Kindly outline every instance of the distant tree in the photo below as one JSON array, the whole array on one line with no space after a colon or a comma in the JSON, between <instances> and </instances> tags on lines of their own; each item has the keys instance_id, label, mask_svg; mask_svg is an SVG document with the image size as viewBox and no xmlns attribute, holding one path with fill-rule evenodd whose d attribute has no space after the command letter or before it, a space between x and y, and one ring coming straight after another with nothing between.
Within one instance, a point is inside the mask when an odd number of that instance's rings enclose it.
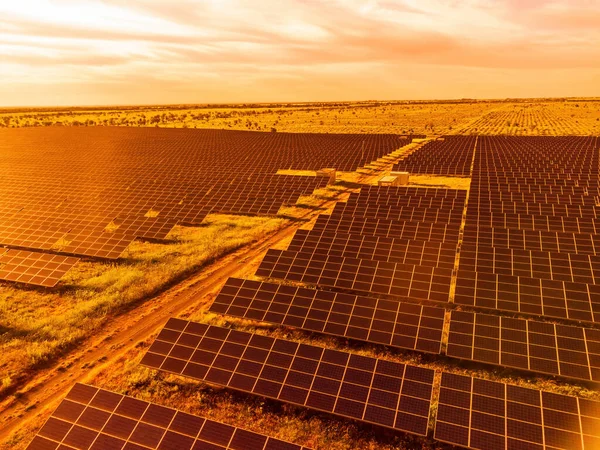
<instances>
[{"instance_id":1,"label":"distant tree","mask_svg":"<svg viewBox=\"0 0 600 450\"><path fill-rule=\"evenodd\" d=\"M272 133L276 133L277 131L278 130L274 127L272 127L271 130Z\"/></svg>"}]
</instances>

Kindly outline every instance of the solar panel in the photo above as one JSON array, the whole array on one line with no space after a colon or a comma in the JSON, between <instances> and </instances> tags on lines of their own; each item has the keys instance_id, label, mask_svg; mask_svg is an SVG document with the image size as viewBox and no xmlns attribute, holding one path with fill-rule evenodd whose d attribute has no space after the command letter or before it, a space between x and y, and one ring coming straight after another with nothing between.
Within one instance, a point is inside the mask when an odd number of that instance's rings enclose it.
<instances>
[{"instance_id":1,"label":"solar panel","mask_svg":"<svg viewBox=\"0 0 600 450\"><path fill-rule=\"evenodd\" d=\"M427 431L434 375L432 370L289 341L171 318L142 359L142 365L247 392L333 414L419 435L426 435Z\"/></svg>"},{"instance_id":2,"label":"solar panel","mask_svg":"<svg viewBox=\"0 0 600 450\"><path fill-rule=\"evenodd\" d=\"M288 247L288 251L299 252L310 252L347 258L367 259L377 261L401 263L454 269L457 244L452 242L427 241L419 240L404 240L375 236L346 234L335 232L317 232L313 234L306 230L298 230Z\"/></svg>"},{"instance_id":3,"label":"solar panel","mask_svg":"<svg viewBox=\"0 0 600 450\"><path fill-rule=\"evenodd\" d=\"M477 141L475 136L444 136L437 140L428 142L405 157L398 163L394 166L394 170L402 170L417 174L456 175L469 175L470 173L473 154Z\"/></svg>"},{"instance_id":4,"label":"solar panel","mask_svg":"<svg viewBox=\"0 0 600 450\"><path fill-rule=\"evenodd\" d=\"M461 269L479 272L502 274L586 284L597 284L600 279L600 256L552 252L534 251L506 248L500 248L484 246L473 246L465 243L461 249L460 265Z\"/></svg>"},{"instance_id":5,"label":"solar panel","mask_svg":"<svg viewBox=\"0 0 600 450\"><path fill-rule=\"evenodd\" d=\"M380 186L368 185L362 187L358 194L351 194L349 202L355 199L363 201L367 203L386 203L393 202L406 197L425 197L430 198L432 197L440 199L445 198L449 199L453 198L462 200L466 199L466 190L442 188L427 186Z\"/></svg>"},{"instance_id":6,"label":"solar panel","mask_svg":"<svg viewBox=\"0 0 600 450\"><path fill-rule=\"evenodd\" d=\"M62 276L80 260L77 258L20 250L12 250L0 248L0 280L36 285L47 287L54 287L58 282Z\"/></svg>"},{"instance_id":7,"label":"solar panel","mask_svg":"<svg viewBox=\"0 0 600 450\"><path fill-rule=\"evenodd\" d=\"M600 402L475 378L447 373L442 373L441 386L434 438L440 441L469 448L486 450L539 449L588 450L600 448L600 429L598 422L600 415Z\"/></svg>"},{"instance_id":8,"label":"solar panel","mask_svg":"<svg viewBox=\"0 0 600 450\"><path fill-rule=\"evenodd\" d=\"M76 383L28 446L28 450L78 449L83 450L155 449L172 450L302 450L306 448L242 429L166 407L84 384Z\"/></svg>"},{"instance_id":9,"label":"solar panel","mask_svg":"<svg viewBox=\"0 0 600 450\"><path fill-rule=\"evenodd\" d=\"M444 309L381 299L377 299L327 291L309 289L234 278L229 278L211 306L210 311L248 319L264 321L342 337L355 339L389 346L438 354L440 352L442 333L444 325Z\"/></svg>"},{"instance_id":10,"label":"solar panel","mask_svg":"<svg viewBox=\"0 0 600 450\"><path fill-rule=\"evenodd\" d=\"M471 271L458 269L458 274L454 302L458 304L516 312L589 322L596 322L600 320L598 305L600 300L600 285L585 284L514 276Z\"/></svg>"},{"instance_id":11,"label":"solar panel","mask_svg":"<svg viewBox=\"0 0 600 450\"><path fill-rule=\"evenodd\" d=\"M277 174L278 169L316 170L333 165L337 170L352 170L408 144L411 140L392 135L363 135L273 133L215 130L171 130L156 128L90 127L84 129L51 127L37 130L28 129L0 130L0 197L3 201L0 211L0 245L111 259L118 258L133 238L164 239L175 224L197 225L210 213L275 215L284 204L294 204L300 197L327 185L331 179L327 176L300 176ZM355 152L357 144L361 146L361 152Z\"/></svg>"},{"instance_id":12,"label":"solar panel","mask_svg":"<svg viewBox=\"0 0 600 450\"><path fill-rule=\"evenodd\" d=\"M471 223L476 223L483 226L492 227L524 229L537 231L552 232L595 233L600 232L600 223L598 219L592 218L567 217L524 214L497 213L497 212L486 213L479 210L476 218L471 218Z\"/></svg>"},{"instance_id":13,"label":"solar panel","mask_svg":"<svg viewBox=\"0 0 600 450\"><path fill-rule=\"evenodd\" d=\"M447 352L449 356L527 370L583 380L600 381L600 331L593 329L535 321L467 312L453 311L451 315Z\"/></svg>"},{"instance_id":14,"label":"solar panel","mask_svg":"<svg viewBox=\"0 0 600 450\"><path fill-rule=\"evenodd\" d=\"M162 240L166 238L177 222L175 219L153 218L151 217L123 215L113 219L113 224L120 233L146 239L153 239Z\"/></svg>"},{"instance_id":15,"label":"solar panel","mask_svg":"<svg viewBox=\"0 0 600 450\"><path fill-rule=\"evenodd\" d=\"M471 225L468 219L464 232L464 241L471 245L485 245L497 248L507 248L534 251L570 253L581 255L600 255L600 235L586 233L548 232L502 228L496 228Z\"/></svg>"},{"instance_id":16,"label":"solar panel","mask_svg":"<svg viewBox=\"0 0 600 450\"><path fill-rule=\"evenodd\" d=\"M317 219L312 230L314 232L336 232L349 234L378 236L409 240L416 240L450 242L458 242L460 231L459 227L445 223L429 223L405 221L400 221L384 219L376 219L361 217L333 217L329 215L320 215Z\"/></svg>"},{"instance_id":17,"label":"solar panel","mask_svg":"<svg viewBox=\"0 0 600 450\"><path fill-rule=\"evenodd\" d=\"M597 205L600 192L599 159L595 140L587 137L535 138L480 137L477 146L458 275L455 302L460 304L560 318L595 322L599 291L600 265L597 254L600 244L598 238L599 214Z\"/></svg>"},{"instance_id":18,"label":"solar panel","mask_svg":"<svg viewBox=\"0 0 600 450\"><path fill-rule=\"evenodd\" d=\"M348 217L364 217L377 219L403 221L426 222L433 222L453 224L459 226L463 215L462 205L450 205L442 207L417 207L390 205L373 205L369 204L363 205L349 205L343 202L338 202L331 213L333 217L341 216Z\"/></svg>"},{"instance_id":19,"label":"solar panel","mask_svg":"<svg viewBox=\"0 0 600 450\"><path fill-rule=\"evenodd\" d=\"M393 191L387 190L383 191L379 189L378 190L368 189L370 186L364 186L359 193L355 192L350 194L346 202L346 206L375 207L373 206L417 207L440 208L447 206L451 207L463 205L467 195L460 195L459 192L466 192L447 189L432 188L406 187L403 190L397 189ZM383 186L377 186L378 189Z\"/></svg>"},{"instance_id":20,"label":"solar panel","mask_svg":"<svg viewBox=\"0 0 600 450\"><path fill-rule=\"evenodd\" d=\"M308 252L297 252L269 249L256 272L256 276L285 279L318 285L365 292L369 292L425 300L447 302L449 297L452 269L448 269L408 264L382 262L364 259L346 258Z\"/></svg>"}]
</instances>

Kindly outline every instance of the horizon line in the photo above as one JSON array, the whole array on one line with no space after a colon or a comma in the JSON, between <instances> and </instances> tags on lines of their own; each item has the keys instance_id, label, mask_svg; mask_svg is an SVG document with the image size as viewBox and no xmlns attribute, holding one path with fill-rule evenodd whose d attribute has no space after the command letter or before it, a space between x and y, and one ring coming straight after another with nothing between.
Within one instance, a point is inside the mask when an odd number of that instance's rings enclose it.
<instances>
[{"instance_id":1,"label":"horizon line","mask_svg":"<svg viewBox=\"0 0 600 450\"><path fill-rule=\"evenodd\" d=\"M102 109L132 107L186 107L201 106L208 107L212 106L219 107L233 106L238 107L242 107L252 105L299 105L330 104L343 103L347 104L356 103L430 103L463 102L475 101L480 102L500 102L523 101L571 101L575 100L586 101L600 101L600 96L583 97L563 96L556 97L516 97L494 98L472 97L425 99L378 99L360 100L300 101L244 102L221 102L199 103L156 103L90 104L54 105L17 105L11 106L0 105L0 110L39 109L48 109L91 108Z\"/></svg>"}]
</instances>

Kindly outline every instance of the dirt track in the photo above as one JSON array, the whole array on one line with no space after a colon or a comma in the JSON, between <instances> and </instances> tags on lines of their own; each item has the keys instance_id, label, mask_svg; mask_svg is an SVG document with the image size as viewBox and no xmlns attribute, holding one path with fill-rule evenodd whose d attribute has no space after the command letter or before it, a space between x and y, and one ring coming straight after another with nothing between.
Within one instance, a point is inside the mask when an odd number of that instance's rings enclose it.
<instances>
[{"instance_id":1,"label":"dirt track","mask_svg":"<svg viewBox=\"0 0 600 450\"><path fill-rule=\"evenodd\" d=\"M85 382L93 377L99 371L106 368L164 325L168 318L179 315L191 307L199 307L210 299L209 294L215 294L229 276L244 276L253 267L258 266L264 254L269 248L291 236L305 222L297 221L286 226L273 235L226 256L180 283L153 298L149 299L128 311L111 319L109 329L103 330L88 339L51 367L40 371L21 389L22 395L7 398L0 405L0 449L8 444L14 432L39 416L53 410L75 382ZM379 177L382 171L389 169L398 158L385 157L372 165L370 170L363 171L360 183L369 184ZM330 208L349 191L343 191L333 200L323 201L318 208L309 211L300 219L308 220L316 218L323 208Z\"/></svg>"}]
</instances>

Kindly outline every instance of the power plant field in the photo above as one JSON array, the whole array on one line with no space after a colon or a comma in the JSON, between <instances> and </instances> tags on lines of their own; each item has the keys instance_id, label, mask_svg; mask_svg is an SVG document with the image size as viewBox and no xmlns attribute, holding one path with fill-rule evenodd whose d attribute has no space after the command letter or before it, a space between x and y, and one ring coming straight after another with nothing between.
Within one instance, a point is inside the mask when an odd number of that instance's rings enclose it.
<instances>
[{"instance_id":1,"label":"power plant field","mask_svg":"<svg viewBox=\"0 0 600 450\"><path fill-rule=\"evenodd\" d=\"M596 98L441 102L380 102L5 109L0 112L0 337L0 449L286 449L398 449L600 449L600 144L600 104Z\"/></svg>"}]
</instances>

